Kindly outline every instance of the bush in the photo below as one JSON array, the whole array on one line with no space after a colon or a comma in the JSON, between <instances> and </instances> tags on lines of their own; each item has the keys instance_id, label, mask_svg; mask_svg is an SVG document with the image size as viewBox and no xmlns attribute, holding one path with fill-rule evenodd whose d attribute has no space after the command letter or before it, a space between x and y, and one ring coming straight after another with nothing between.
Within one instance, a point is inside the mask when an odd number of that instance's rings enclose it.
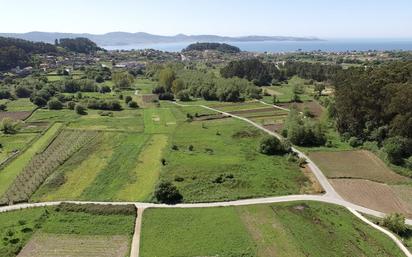
<instances>
[{"instance_id":1,"label":"bush","mask_svg":"<svg viewBox=\"0 0 412 257\"><path fill-rule=\"evenodd\" d=\"M407 230L407 226L405 224L405 218L402 214L396 213L392 214L390 214L385 217L383 221L383 225L392 231L398 234L402 234L403 233Z\"/></svg>"},{"instance_id":2,"label":"bush","mask_svg":"<svg viewBox=\"0 0 412 257\"><path fill-rule=\"evenodd\" d=\"M172 183L168 182L161 182L156 188L155 192L155 196L158 201L162 203L171 204L176 204L182 201L183 197L178 190Z\"/></svg>"},{"instance_id":3,"label":"bush","mask_svg":"<svg viewBox=\"0 0 412 257\"><path fill-rule=\"evenodd\" d=\"M32 92L33 91L28 88L20 85L16 87L15 91L15 95L19 98L27 98L31 96Z\"/></svg>"},{"instance_id":4,"label":"bush","mask_svg":"<svg viewBox=\"0 0 412 257\"><path fill-rule=\"evenodd\" d=\"M97 113L101 116L113 117L113 112L109 111L100 111Z\"/></svg>"},{"instance_id":5,"label":"bush","mask_svg":"<svg viewBox=\"0 0 412 257\"><path fill-rule=\"evenodd\" d=\"M90 101L89 99L87 106L89 109L106 110L118 111L122 110L122 106L121 105L118 101L114 100L99 100L91 99Z\"/></svg>"},{"instance_id":6,"label":"bush","mask_svg":"<svg viewBox=\"0 0 412 257\"><path fill-rule=\"evenodd\" d=\"M357 147L361 145L362 145L363 142L359 139L356 137L351 137L348 141L349 145L353 147Z\"/></svg>"},{"instance_id":7,"label":"bush","mask_svg":"<svg viewBox=\"0 0 412 257\"><path fill-rule=\"evenodd\" d=\"M52 110L59 110L63 108L63 103L56 99L52 99L50 100L49 100L47 104L49 109Z\"/></svg>"},{"instance_id":8,"label":"bush","mask_svg":"<svg viewBox=\"0 0 412 257\"><path fill-rule=\"evenodd\" d=\"M17 133L19 124L19 122L16 122L11 119L12 118L5 117L1 122L0 126L0 130L5 134L13 134Z\"/></svg>"},{"instance_id":9,"label":"bush","mask_svg":"<svg viewBox=\"0 0 412 257\"><path fill-rule=\"evenodd\" d=\"M163 93L159 95L159 100L174 100L174 96L173 94L169 92L164 92L166 93Z\"/></svg>"},{"instance_id":10,"label":"bush","mask_svg":"<svg viewBox=\"0 0 412 257\"><path fill-rule=\"evenodd\" d=\"M109 86L105 85L103 86L101 86L99 90L100 93L107 93L111 92L111 88Z\"/></svg>"},{"instance_id":11,"label":"bush","mask_svg":"<svg viewBox=\"0 0 412 257\"><path fill-rule=\"evenodd\" d=\"M67 104L67 108L71 110L75 110L74 109L76 105L77 104L73 101L69 101Z\"/></svg>"},{"instance_id":12,"label":"bush","mask_svg":"<svg viewBox=\"0 0 412 257\"><path fill-rule=\"evenodd\" d=\"M188 90L183 90L181 91L176 94L176 98L180 100L181 101L190 101L190 95Z\"/></svg>"},{"instance_id":13,"label":"bush","mask_svg":"<svg viewBox=\"0 0 412 257\"><path fill-rule=\"evenodd\" d=\"M82 105L80 104L76 104L74 109L77 114L83 115L87 114L86 112L86 108Z\"/></svg>"},{"instance_id":14,"label":"bush","mask_svg":"<svg viewBox=\"0 0 412 257\"><path fill-rule=\"evenodd\" d=\"M0 111L7 111L7 105L4 104L0 104Z\"/></svg>"},{"instance_id":15,"label":"bush","mask_svg":"<svg viewBox=\"0 0 412 257\"><path fill-rule=\"evenodd\" d=\"M402 164L404 158L409 157L412 153L412 141L411 139L403 138L405 137L395 136L397 137L392 137L385 140L383 146L384 150L387 154L388 158L390 162L397 165Z\"/></svg>"},{"instance_id":16,"label":"bush","mask_svg":"<svg viewBox=\"0 0 412 257\"><path fill-rule=\"evenodd\" d=\"M290 151L289 150L285 143L283 142L282 142L277 138L273 136L267 136L261 140L259 147L259 152L263 154L269 155L273 155L284 154Z\"/></svg>"},{"instance_id":17,"label":"bush","mask_svg":"<svg viewBox=\"0 0 412 257\"><path fill-rule=\"evenodd\" d=\"M412 156L411 156L405 160L405 166L410 169L412 170Z\"/></svg>"},{"instance_id":18,"label":"bush","mask_svg":"<svg viewBox=\"0 0 412 257\"><path fill-rule=\"evenodd\" d=\"M132 101L132 97L130 96L126 96L125 98L125 102L126 104Z\"/></svg>"},{"instance_id":19,"label":"bush","mask_svg":"<svg viewBox=\"0 0 412 257\"><path fill-rule=\"evenodd\" d=\"M128 103L128 107L131 108L139 108L139 106L136 101L131 101L129 102Z\"/></svg>"}]
</instances>

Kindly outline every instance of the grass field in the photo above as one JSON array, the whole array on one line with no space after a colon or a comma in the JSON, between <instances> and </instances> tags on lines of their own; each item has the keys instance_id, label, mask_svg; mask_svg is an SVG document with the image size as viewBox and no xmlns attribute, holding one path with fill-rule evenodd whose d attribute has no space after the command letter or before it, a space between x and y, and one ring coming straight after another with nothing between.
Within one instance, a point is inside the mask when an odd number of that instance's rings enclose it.
<instances>
[{"instance_id":1,"label":"grass field","mask_svg":"<svg viewBox=\"0 0 412 257\"><path fill-rule=\"evenodd\" d=\"M128 256L131 239L134 230L135 214L120 214L110 213L100 214L83 211L76 212L60 209L60 207L47 207L22 210L5 213L0 213L0 234L3 242L0 245L0 256L5 257L12 257L17 255L22 247L22 252L17 256L39 256L71 256L75 257L84 256L99 256L121 257ZM112 246L112 249L101 255L102 248ZM109 252L114 254L107 255ZM120 252L124 254L119 255Z\"/></svg>"},{"instance_id":2,"label":"grass field","mask_svg":"<svg viewBox=\"0 0 412 257\"><path fill-rule=\"evenodd\" d=\"M151 94L154 87L158 84L157 82L146 79L138 79L135 81L136 87L136 88L139 92L139 94Z\"/></svg>"},{"instance_id":3,"label":"grass field","mask_svg":"<svg viewBox=\"0 0 412 257\"><path fill-rule=\"evenodd\" d=\"M309 156L320 168L328 178L359 178L386 183L397 183L410 181L411 180L399 175L391 170L378 158L372 152L361 150L363 151L351 151L329 152L312 152Z\"/></svg>"},{"instance_id":4,"label":"grass field","mask_svg":"<svg viewBox=\"0 0 412 257\"><path fill-rule=\"evenodd\" d=\"M219 256L223 257L230 256L234 256L253 257L255 251L253 242L236 212L234 208L208 208L206 209L149 209L144 212L141 239L141 249L140 256L145 257L160 256L164 257L181 256Z\"/></svg>"},{"instance_id":5,"label":"grass field","mask_svg":"<svg viewBox=\"0 0 412 257\"><path fill-rule=\"evenodd\" d=\"M138 158L138 165L134 168L134 172L133 178L125 184L119 193L118 192L117 198L127 201L146 200L146 201L150 200L154 190L154 188L160 175L161 165L160 161L164 149L167 145L168 141L168 137L166 135L156 134L151 137L147 142L144 148L140 154Z\"/></svg>"},{"instance_id":6,"label":"grass field","mask_svg":"<svg viewBox=\"0 0 412 257\"><path fill-rule=\"evenodd\" d=\"M174 182L183 195L186 202L231 200L235 199L262 196L284 195L298 193L307 180L295 163L289 163L284 156L267 156L261 154L257 151L259 140L263 137L263 133L255 129L244 122L228 118L220 120L184 122L180 123L170 139L170 146L176 145L177 150L170 150L165 154L166 164L163 168L161 175L161 179ZM189 150L189 145L193 145L193 151Z\"/></svg>"},{"instance_id":7,"label":"grass field","mask_svg":"<svg viewBox=\"0 0 412 257\"><path fill-rule=\"evenodd\" d=\"M13 181L38 151L43 150L60 129L63 125L60 123L56 123L51 127L38 139L22 153L14 159L5 167L1 170L0 175L0 196L2 196L12 183Z\"/></svg>"},{"instance_id":8,"label":"grass field","mask_svg":"<svg viewBox=\"0 0 412 257\"><path fill-rule=\"evenodd\" d=\"M372 257L379 256L404 256L395 244L383 234L358 219L344 208L327 204L312 202L307 203L297 202L290 203L217 208L183 209L149 209L145 211L143 218L141 249L141 256L249 256L270 257L274 256L287 257L312 256L317 257L368 256Z\"/></svg>"},{"instance_id":9,"label":"grass field","mask_svg":"<svg viewBox=\"0 0 412 257\"><path fill-rule=\"evenodd\" d=\"M176 120L172 112L169 108L152 108L148 109L144 109L144 124L145 130L144 128L145 133L169 133L173 132L177 125Z\"/></svg>"},{"instance_id":10,"label":"grass field","mask_svg":"<svg viewBox=\"0 0 412 257\"><path fill-rule=\"evenodd\" d=\"M305 80L295 76L288 81L288 84L283 84L280 86L272 86L266 89L265 88L266 92L272 95L276 95L276 99L280 102L283 103L290 102L293 98L294 92L293 92L295 87L301 87L303 91L303 93L298 95L300 96L301 101L306 101L311 100L314 98L310 95L313 93L313 89L309 86L304 84ZM271 96L266 96L263 98L263 102L264 101L271 104L273 103L273 97Z\"/></svg>"},{"instance_id":11,"label":"grass field","mask_svg":"<svg viewBox=\"0 0 412 257\"><path fill-rule=\"evenodd\" d=\"M81 199L86 200L126 200L118 198L120 193L126 185L132 181L136 181L136 176L135 171L138 166L140 153L149 137L148 135L136 133L127 133L105 132L103 136L95 142L76 153L55 172L32 197L32 201L59 200ZM133 196L127 196L128 199ZM142 182L147 184L147 181Z\"/></svg>"},{"instance_id":12,"label":"grass field","mask_svg":"<svg viewBox=\"0 0 412 257\"><path fill-rule=\"evenodd\" d=\"M0 100L0 104L5 104L7 107L7 111L10 112L30 111L33 111L36 107L30 100L29 98L19 98L15 100L4 100L6 99Z\"/></svg>"},{"instance_id":13,"label":"grass field","mask_svg":"<svg viewBox=\"0 0 412 257\"><path fill-rule=\"evenodd\" d=\"M7 158L17 151L21 151L29 142L35 138L37 134L33 133L17 133L19 134L9 135L4 134L0 135L0 142L2 145L2 147L0 151L0 162L4 161Z\"/></svg>"}]
</instances>

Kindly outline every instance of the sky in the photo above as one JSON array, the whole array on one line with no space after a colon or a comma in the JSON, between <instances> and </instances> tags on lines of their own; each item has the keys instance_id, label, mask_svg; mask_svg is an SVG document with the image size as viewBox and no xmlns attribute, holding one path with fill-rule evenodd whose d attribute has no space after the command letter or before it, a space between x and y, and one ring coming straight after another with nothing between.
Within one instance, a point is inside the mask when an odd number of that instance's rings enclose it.
<instances>
[{"instance_id":1,"label":"sky","mask_svg":"<svg viewBox=\"0 0 412 257\"><path fill-rule=\"evenodd\" d=\"M230 36L258 35L279 36L313 36L321 38L412 38L412 0L74 0L66 1L44 0L0 0L0 32L16 33L35 31L83 33L101 34L114 31L137 32L144 32L163 35L173 35L181 33L192 35L207 34Z\"/></svg>"}]
</instances>

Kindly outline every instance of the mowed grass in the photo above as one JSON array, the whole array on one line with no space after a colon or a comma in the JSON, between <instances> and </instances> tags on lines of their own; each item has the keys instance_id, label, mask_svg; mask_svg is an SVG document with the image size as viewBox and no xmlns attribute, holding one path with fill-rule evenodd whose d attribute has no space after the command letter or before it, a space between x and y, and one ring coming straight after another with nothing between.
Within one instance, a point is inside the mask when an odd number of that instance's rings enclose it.
<instances>
[{"instance_id":1,"label":"mowed grass","mask_svg":"<svg viewBox=\"0 0 412 257\"><path fill-rule=\"evenodd\" d=\"M31 111L35 109L36 107L30 100L29 98L19 98L15 100L0 100L0 104L5 104L7 107L7 111L12 112L27 111Z\"/></svg>"},{"instance_id":2,"label":"mowed grass","mask_svg":"<svg viewBox=\"0 0 412 257\"><path fill-rule=\"evenodd\" d=\"M118 131L125 131L142 132L144 128L143 123L143 110L133 110L113 111L113 117L107 116L101 116L97 110L88 110L88 115L84 115L73 121L68 126L72 128L83 129L97 130Z\"/></svg>"},{"instance_id":3,"label":"mowed grass","mask_svg":"<svg viewBox=\"0 0 412 257\"><path fill-rule=\"evenodd\" d=\"M368 151L363 150L359 151L350 151L328 152L312 152L309 156L320 168L328 178L360 178L385 183L398 183L411 181L409 179L397 174L387 167L383 161L382 161L372 153Z\"/></svg>"},{"instance_id":4,"label":"mowed grass","mask_svg":"<svg viewBox=\"0 0 412 257\"><path fill-rule=\"evenodd\" d=\"M225 256L292 257L308 256L319 257L350 257L354 256L377 257L385 257L403 256L396 244L385 235L379 231L362 222L343 207L328 204L313 202L295 202L287 203L229 207L186 209L173 208L169 209L149 209L144 212L143 219L141 249L141 256Z\"/></svg>"},{"instance_id":5,"label":"mowed grass","mask_svg":"<svg viewBox=\"0 0 412 257\"><path fill-rule=\"evenodd\" d=\"M12 155L15 151L19 151L21 150L35 138L37 134L33 133L17 133L19 134L10 135L4 134L0 135L0 142L2 145L2 147L0 151L0 162L4 161L6 159Z\"/></svg>"},{"instance_id":6,"label":"mowed grass","mask_svg":"<svg viewBox=\"0 0 412 257\"><path fill-rule=\"evenodd\" d=\"M257 245L258 252L257 256L305 256L322 257L327 256L331 257L354 256L403 256L396 244L385 235L377 230L364 223L342 207L334 205L314 202L302 203L297 202L293 203L287 203L236 207Z\"/></svg>"},{"instance_id":7,"label":"mowed grass","mask_svg":"<svg viewBox=\"0 0 412 257\"><path fill-rule=\"evenodd\" d=\"M138 89L139 94L151 94L153 89L157 84L157 82L146 79L140 78L135 81L136 87L137 91Z\"/></svg>"},{"instance_id":8,"label":"mowed grass","mask_svg":"<svg viewBox=\"0 0 412 257\"><path fill-rule=\"evenodd\" d=\"M125 200L117 198L119 193L123 187L132 181L136 181L136 175L135 170L139 163L139 155L149 137L148 135L137 133L128 133L104 132L103 137L96 140L99 140L84 148L75 154L52 175L32 197L32 201L69 200L77 199L82 200L100 200L104 201L113 200Z\"/></svg>"},{"instance_id":9,"label":"mowed grass","mask_svg":"<svg viewBox=\"0 0 412 257\"><path fill-rule=\"evenodd\" d=\"M176 127L176 119L172 112L169 108L152 108L148 109L144 109L144 129L145 133L169 133L173 132Z\"/></svg>"},{"instance_id":10,"label":"mowed grass","mask_svg":"<svg viewBox=\"0 0 412 257\"><path fill-rule=\"evenodd\" d=\"M8 188L13 182L13 181L17 176L30 161L36 153L43 150L54 136L58 133L63 124L59 123L56 123L51 127L38 139L22 153L14 159L6 166L0 171L0 196L3 195Z\"/></svg>"},{"instance_id":11,"label":"mowed grass","mask_svg":"<svg viewBox=\"0 0 412 257\"><path fill-rule=\"evenodd\" d=\"M149 200L153 194L154 189L160 175L161 165L160 161L164 149L167 145L168 141L168 137L166 135L156 134L151 137L147 142L140 154L138 158L138 162L137 167L134 168L134 173L133 178L124 185L123 189L118 193L117 198L127 201L136 201Z\"/></svg>"},{"instance_id":12,"label":"mowed grass","mask_svg":"<svg viewBox=\"0 0 412 257\"><path fill-rule=\"evenodd\" d=\"M222 120L181 122L171 136L170 147L175 146L175 150L169 149L165 155L166 163L161 174L161 179L173 182L178 187L184 198L184 202L198 202L230 200L262 196L285 195L299 193L302 186L308 181L295 163L288 162L285 156L268 156L258 153L259 140L265 135L246 123L235 119L227 118ZM188 148L193 145L192 151Z\"/></svg>"},{"instance_id":13,"label":"mowed grass","mask_svg":"<svg viewBox=\"0 0 412 257\"><path fill-rule=\"evenodd\" d=\"M294 89L297 85L297 87L301 87L303 89L303 93L298 95L300 96L301 101L306 101L311 100L314 98L310 95L313 93L313 89L309 85L305 85L305 80L295 76L289 80L288 79L288 84L283 84L279 86L271 86L265 89L268 93L272 95L276 95L276 99L280 102L283 103L292 101L294 94ZM273 104L273 97L271 96L264 96L262 100L270 104Z\"/></svg>"},{"instance_id":14,"label":"mowed grass","mask_svg":"<svg viewBox=\"0 0 412 257\"><path fill-rule=\"evenodd\" d=\"M164 257L181 256L218 256L222 257L231 256L237 256L250 257L255 256L255 249L254 244L236 212L234 208L222 208L169 209L148 209L144 212L141 236L141 243L140 256L145 257L160 256Z\"/></svg>"}]
</instances>

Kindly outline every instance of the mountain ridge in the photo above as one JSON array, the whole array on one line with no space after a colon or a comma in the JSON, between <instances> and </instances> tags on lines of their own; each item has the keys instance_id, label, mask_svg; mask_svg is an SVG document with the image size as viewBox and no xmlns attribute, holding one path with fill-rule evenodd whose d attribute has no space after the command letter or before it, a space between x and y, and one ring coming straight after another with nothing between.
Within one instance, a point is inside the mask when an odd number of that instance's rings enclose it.
<instances>
[{"instance_id":1,"label":"mountain ridge","mask_svg":"<svg viewBox=\"0 0 412 257\"><path fill-rule=\"evenodd\" d=\"M0 33L0 36L7 37L12 37L37 42L54 43L54 39L84 37L89 39L101 46L117 46L137 44L160 43L198 42L227 42L268 41L320 41L321 39L314 37L300 37L278 36L264 36L254 35L235 37L212 35L193 35L179 34L172 36L157 35L144 32L135 32L135 33L116 31L103 34L77 33L45 32L33 31L32 32L22 33Z\"/></svg>"}]
</instances>

